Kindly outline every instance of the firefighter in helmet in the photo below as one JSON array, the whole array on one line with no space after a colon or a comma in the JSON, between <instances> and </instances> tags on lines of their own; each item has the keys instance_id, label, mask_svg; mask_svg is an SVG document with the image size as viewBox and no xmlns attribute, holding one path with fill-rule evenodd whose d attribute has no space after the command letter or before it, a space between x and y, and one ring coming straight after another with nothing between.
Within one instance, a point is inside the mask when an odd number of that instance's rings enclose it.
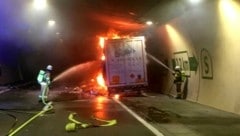
<instances>
[{"instance_id":1,"label":"firefighter in helmet","mask_svg":"<svg viewBox=\"0 0 240 136\"><path fill-rule=\"evenodd\" d=\"M49 86L51 82L50 76L50 72L51 72L53 68L52 65L48 65L45 70L40 70L38 75L37 80L41 87L41 90L39 96L39 102L43 102L45 105L48 100Z\"/></svg>"},{"instance_id":2,"label":"firefighter in helmet","mask_svg":"<svg viewBox=\"0 0 240 136\"><path fill-rule=\"evenodd\" d=\"M173 72L175 78L174 81L175 85L176 83L176 88L177 94L176 99L182 99L183 97L182 91L181 87L184 80L185 75L184 71L182 71L180 66L176 66L174 70L174 74Z\"/></svg>"}]
</instances>

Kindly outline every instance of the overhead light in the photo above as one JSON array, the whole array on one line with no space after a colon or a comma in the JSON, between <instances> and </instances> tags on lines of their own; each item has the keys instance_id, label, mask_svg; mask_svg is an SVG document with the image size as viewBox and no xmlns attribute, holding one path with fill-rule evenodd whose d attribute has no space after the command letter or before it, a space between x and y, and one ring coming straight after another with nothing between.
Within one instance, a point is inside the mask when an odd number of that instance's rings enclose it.
<instances>
[{"instance_id":1,"label":"overhead light","mask_svg":"<svg viewBox=\"0 0 240 136\"><path fill-rule=\"evenodd\" d=\"M201 2L203 0L189 0L191 3L196 4Z\"/></svg>"},{"instance_id":2,"label":"overhead light","mask_svg":"<svg viewBox=\"0 0 240 136\"><path fill-rule=\"evenodd\" d=\"M220 0L219 7L220 12L221 10L221 15L224 19L224 20L231 22L239 22L236 20L238 17L240 12L240 8L238 4L239 3L233 2L235 1L226 0L222 0L221 2Z\"/></svg>"},{"instance_id":3,"label":"overhead light","mask_svg":"<svg viewBox=\"0 0 240 136\"><path fill-rule=\"evenodd\" d=\"M55 25L55 21L53 20L49 20L48 23L49 26L51 27Z\"/></svg>"},{"instance_id":4,"label":"overhead light","mask_svg":"<svg viewBox=\"0 0 240 136\"><path fill-rule=\"evenodd\" d=\"M148 25L152 25L154 23L151 21L147 21L146 24Z\"/></svg>"},{"instance_id":5,"label":"overhead light","mask_svg":"<svg viewBox=\"0 0 240 136\"><path fill-rule=\"evenodd\" d=\"M42 9L46 8L47 4L47 1L45 0L34 0L33 3L34 8L38 10L42 10Z\"/></svg>"}]
</instances>

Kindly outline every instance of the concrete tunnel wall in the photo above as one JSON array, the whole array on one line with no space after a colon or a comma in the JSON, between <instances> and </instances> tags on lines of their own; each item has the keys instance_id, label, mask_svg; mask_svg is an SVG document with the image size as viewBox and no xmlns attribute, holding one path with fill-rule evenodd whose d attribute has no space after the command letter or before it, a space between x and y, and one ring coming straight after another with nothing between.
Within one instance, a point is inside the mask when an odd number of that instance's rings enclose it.
<instances>
[{"instance_id":1,"label":"concrete tunnel wall","mask_svg":"<svg viewBox=\"0 0 240 136\"><path fill-rule=\"evenodd\" d=\"M169 59L169 66L173 67L173 63L178 63L184 68L188 77L187 91L187 100L210 106L226 111L240 114L240 83L239 85L240 77L240 64L238 60L240 52L240 35L238 34L240 31L240 4L235 1L228 1L232 7L226 10L221 0L199 5L187 11L182 15L175 18L165 24L158 27L158 33L159 39L163 39L165 48L169 49L168 57ZM190 64L189 57L196 58L198 65L197 69L193 70L190 70ZM175 86L170 90L170 94L176 95ZM226 14L230 9L233 15ZM173 78L170 74L168 78ZM172 80L168 80L170 85ZM166 90L165 93L169 93Z\"/></svg>"},{"instance_id":2,"label":"concrete tunnel wall","mask_svg":"<svg viewBox=\"0 0 240 136\"><path fill-rule=\"evenodd\" d=\"M16 47L11 45L12 44L1 39L0 40L0 75L0 86L4 85L8 85L8 84L16 82L22 79L21 75L22 77L20 70L20 65L17 64L19 63L14 63L19 61L18 56L19 56L17 51Z\"/></svg>"}]
</instances>

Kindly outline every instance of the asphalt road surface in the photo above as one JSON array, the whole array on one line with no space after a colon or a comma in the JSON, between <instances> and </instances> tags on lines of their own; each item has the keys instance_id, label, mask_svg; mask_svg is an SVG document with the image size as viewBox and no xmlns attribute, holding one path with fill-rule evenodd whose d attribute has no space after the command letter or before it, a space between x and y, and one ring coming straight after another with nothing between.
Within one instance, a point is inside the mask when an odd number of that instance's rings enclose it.
<instances>
[{"instance_id":1,"label":"asphalt road surface","mask_svg":"<svg viewBox=\"0 0 240 136\"><path fill-rule=\"evenodd\" d=\"M53 102L53 109L49 111L42 115L35 118L20 129L13 135L20 136L88 136L153 136L159 134L154 134L148 124L145 124L135 117L133 113L129 113L128 109L120 102L115 100L104 97L98 97L80 98L77 94L73 94L65 93L57 91L51 91L51 98ZM1 103L0 104L1 111L0 118L0 135L4 135L8 134L11 128L12 128L12 132L17 129L34 116L38 114L42 110L44 106L43 104L37 102L37 97L38 91L34 90L20 90L16 89L1 94L0 99ZM74 112L74 120L86 124L94 124L96 127L89 127L85 128L79 127L74 131L68 132L64 129L67 123L72 123L73 121L69 119L69 115L73 115ZM116 123L109 126L107 121L112 121L116 119ZM12 127L15 122L16 122L16 126ZM107 126L100 126L102 125L107 125ZM98 120L94 119L97 118Z\"/></svg>"}]
</instances>

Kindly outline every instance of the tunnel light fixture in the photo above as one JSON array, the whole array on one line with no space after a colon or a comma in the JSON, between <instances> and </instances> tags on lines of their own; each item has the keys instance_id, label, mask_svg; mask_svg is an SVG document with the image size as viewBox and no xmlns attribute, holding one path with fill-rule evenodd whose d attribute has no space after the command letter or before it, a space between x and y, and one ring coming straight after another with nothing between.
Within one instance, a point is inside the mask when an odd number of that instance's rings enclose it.
<instances>
[{"instance_id":1,"label":"tunnel light fixture","mask_svg":"<svg viewBox=\"0 0 240 136\"><path fill-rule=\"evenodd\" d=\"M146 24L150 26L151 25L154 23L151 21L147 21Z\"/></svg>"},{"instance_id":2,"label":"tunnel light fixture","mask_svg":"<svg viewBox=\"0 0 240 136\"><path fill-rule=\"evenodd\" d=\"M238 34L240 30L239 21L240 23L240 6L238 2L239 1L229 0L222 0L220 1L219 2L219 15L221 23L221 30L224 31L220 33L225 36L230 38L227 39L234 39L237 41L236 39L239 39L239 34Z\"/></svg>"},{"instance_id":3,"label":"tunnel light fixture","mask_svg":"<svg viewBox=\"0 0 240 136\"><path fill-rule=\"evenodd\" d=\"M225 22L229 20L229 22L238 22L237 18L238 19L239 18L240 8L239 4L234 1L228 0L223 0L221 1L220 1L219 5L219 9L222 17L226 20Z\"/></svg>"},{"instance_id":4,"label":"tunnel light fixture","mask_svg":"<svg viewBox=\"0 0 240 136\"><path fill-rule=\"evenodd\" d=\"M53 20L49 20L48 22L48 26L53 27L54 26L56 22Z\"/></svg>"},{"instance_id":5,"label":"tunnel light fixture","mask_svg":"<svg viewBox=\"0 0 240 136\"><path fill-rule=\"evenodd\" d=\"M189 0L189 2L191 2L193 4L197 4L201 2L203 0Z\"/></svg>"},{"instance_id":6,"label":"tunnel light fixture","mask_svg":"<svg viewBox=\"0 0 240 136\"><path fill-rule=\"evenodd\" d=\"M34 0L33 3L34 8L38 10L42 10L46 8L47 6L47 1L45 0Z\"/></svg>"}]
</instances>

